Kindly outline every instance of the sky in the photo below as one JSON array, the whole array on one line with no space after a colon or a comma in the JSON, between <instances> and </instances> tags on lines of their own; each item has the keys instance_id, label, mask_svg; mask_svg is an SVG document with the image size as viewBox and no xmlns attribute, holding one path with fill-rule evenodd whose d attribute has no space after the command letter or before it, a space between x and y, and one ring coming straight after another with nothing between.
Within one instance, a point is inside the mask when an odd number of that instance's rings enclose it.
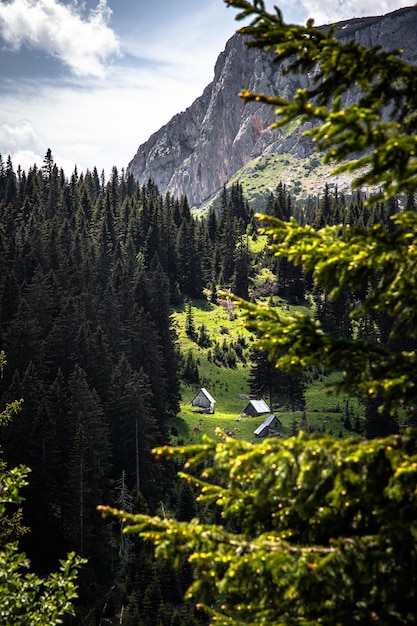
<instances>
[{"instance_id":1,"label":"sky","mask_svg":"<svg viewBox=\"0 0 417 626\"><path fill-rule=\"evenodd\" d=\"M69 178L76 165L78 173L96 167L108 177L114 165L120 171L127 166L141 144L175 115L189 107L213 79L215 62L228 40L242 23L235 20L238 11L225 5L224 0L0 0L0 152L4 162L10 154L15 171L19 165L26 170L35 164L41 165L47 150L51 149L54 160ZM318 25L356 17L385 14L398 8L412 5L413 1L394 0L266 0L269 9L278 4L286 22L303 23L311 16Z\"/></svg>"}]
</instances>

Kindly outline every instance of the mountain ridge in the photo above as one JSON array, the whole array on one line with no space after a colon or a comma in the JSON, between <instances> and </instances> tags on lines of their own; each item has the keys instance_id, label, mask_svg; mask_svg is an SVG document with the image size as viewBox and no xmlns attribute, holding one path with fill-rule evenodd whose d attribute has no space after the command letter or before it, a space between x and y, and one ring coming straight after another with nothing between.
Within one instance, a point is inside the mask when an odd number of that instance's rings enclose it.
<instances>
[{"instance_id":1,"label":"mountain ridge","mask_svg":"<svg viewBox=\"0 0 417 626\"><path fill-rule=\"evenodd\" d=\"M229 39L215 64L213 80L196 100L184 111L177 114L140 146L126 169L141 185L152 179L163 194L167 191L176 196L186 195L191 207L202 208L232 179L251 181L245 190L259 196L268 191L270 182L262 182L262 176L257 169L259 160L263 160L261 169L265 170L265 162L275 163L283 181L293 185L302 179L306 190L310 189L307 180L316 171L310 186L317 187L316 174L321 178L328 176L330 168L320 168L310 139L302 135L301 126L270 130L274 117L274 108L253 102L246 104L237 96L241 89L264 93L279 93L284 97L309 84L309 77L301 74L282 74L279 62L274 62L274 54L245 46L245 37L237 33ZM354 39L366 47L380 46L385 50L397 49L400 40L403 51L402 59L417 65L417 7L406 7L381 16L345 20L337 24L336 35L342 40ZM332 180L343 188L350 183L346 177Z\"/></svg>"}]
</instances>

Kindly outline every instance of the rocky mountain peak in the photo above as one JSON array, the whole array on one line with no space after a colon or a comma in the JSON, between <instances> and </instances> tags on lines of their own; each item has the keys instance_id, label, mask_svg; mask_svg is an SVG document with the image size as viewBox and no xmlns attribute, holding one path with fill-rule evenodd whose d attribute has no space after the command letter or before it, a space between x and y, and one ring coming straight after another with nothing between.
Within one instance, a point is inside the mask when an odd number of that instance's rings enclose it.
<instances>
[{"instance_id":1,"label":"rocky mountain peak","mask_svg":"<svg viewBox=\"0 0 417 626\"><path fill-rule=\"evenodd\" d=\"M189 108L175 116L141 145L126 169L143 185L151 178L162 193L169 191L175 196L187 195L191 207L201 207L217 194L220 189L243 167L252 160L263 155L289 155L294 160L307 159L312 153L312 146L309 139L302 136L299 129L270 130L270 126L274 119L274 110L262 104L254 103L246 104L237 96L241 89L289 97L298 88L307 86L309 76L282 74L279 63L273 63L273 55L245 46L245 37L236 33L228 42L216 62L213 81ZM369 48L378 45L387 51L401 47L405 60L417 65L417 7L410 7L395 11L384 16L353 19L338 23L336 34L341 39L352 39Z\"/></svg>"}]
</instances>

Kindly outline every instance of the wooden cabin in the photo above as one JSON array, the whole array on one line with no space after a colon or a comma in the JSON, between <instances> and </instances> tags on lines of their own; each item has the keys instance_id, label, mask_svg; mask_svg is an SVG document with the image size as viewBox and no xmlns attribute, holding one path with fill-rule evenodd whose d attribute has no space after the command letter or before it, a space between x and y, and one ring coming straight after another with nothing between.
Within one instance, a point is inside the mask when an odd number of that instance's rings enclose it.
<instances>
[{"instance_id":1,"label":"wooden cabin","mask_svg":"<svg viewBox=\"0 0 417 626\"><path fill-rule=\"evenodd\" d=\"M260 438L265 437L271 436L276 431L282 428L282 424L278 418L274 414L270 414L260 426L254 431L254 435Z\"/></svg>"},{"instance_id":2,"label":"wooden cabin","mask_svg":"<svg viewBox=\"0 0 417 626\"><path fill-rule=\"evenodd\" d=\"M201 388L195 396L191 402L191 404L193 407L201 409L202 412L213 414L214 412L214 405L216 401L211 395L205 388Z\"/></svg>"},{"instance_id":3,"label":"wooden cabin","mask_svg":"<svg viewBox=\"0 0 417 626\"><path fill-rule=\"evenodd\" d=\"M243 411L243 415L255 417L272 412L269 407L263 399L257 400L251 399L244 409Z\"/></svg>"}]
</instances>

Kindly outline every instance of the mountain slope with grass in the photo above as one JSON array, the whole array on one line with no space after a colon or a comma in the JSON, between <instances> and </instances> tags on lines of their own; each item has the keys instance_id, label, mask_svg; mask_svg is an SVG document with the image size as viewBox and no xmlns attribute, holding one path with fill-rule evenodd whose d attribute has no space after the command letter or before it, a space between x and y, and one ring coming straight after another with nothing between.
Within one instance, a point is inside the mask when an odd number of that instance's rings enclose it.
<instances>
[{"instance_id":1,"label":"mountain slope with grass","mask_svg":"<svg viewBox=\"0 0 417 626\"><path fill-rule=\"evenodd\" d=\"M139 183L145 185L150 178L156 183L161 193L169 191L175 196L187 195L191 207L202 208L216 196L225 184L235 176L243 183L248 179L247 190L249 200L271 190L269 168L284 181L288 181L300 197L320 188L329 176L330 168L322 166L313 151L311 139L302 135L303 128L296 125L272 131L270 127L275 118L274 109L259 102L244 103L237 95L243 89L258 93L276 94L288 99L299 89L309 85L312 77L299 74L283 74L280 63L274 61L274 55L254 48L247 48L243 35L235 34L227 43L216 63L212 83L206 87L203 94L183 112L179 113L138 148L127 169ZM384 16L358 18L338 23L335 35L343 41L353 40L367 47L380 46L385 50L395 50L401 44L403 60L416 64L417 58L417 8L411 7L395 11ZM333 181L342 189L350 182L341 176ZM347 98L353 101L359 92L352 91Z\"/></svg>"},{"instance_id":2,"label":"mountain slope with grass","mask_svg":"<svg viewBox=\"0 0 417 626\"><path fill-rule=\"evenodd\" d=\"M173 326L178 334L180 350L185 363L191 356L197 372L193 380L183 380L181 387L181 397L180 412L172 422L171 433L173 443L200 442L203 434L214 436L217 427L232 436L249 441L257 441L254 432L267 416L247 417L242 414L250 395L251 352L254 341L253 335L243 327L241 315L235 310L230 310L225 303L217 304L202 300L190 302L176 309L172 315ZM327 396L323 386L330 378L323 373L316 373L309 378L306 393L306 412L292 412L276 404L271 408L283 425L277 436L285 437L292 435L301 429L313 432L326 432L338 437L350 436L362 428L363 412L358 403L351 403L349 416L346 420L344 399ZM214 414L203 413L191 406L192 399L202 386L216 399ZM293 312L302 308L291 306L277 298L275 304L283 310ZM189 323L190 310L195 334L192 338L186 334Z\"/></svg>"}]
</instances>

